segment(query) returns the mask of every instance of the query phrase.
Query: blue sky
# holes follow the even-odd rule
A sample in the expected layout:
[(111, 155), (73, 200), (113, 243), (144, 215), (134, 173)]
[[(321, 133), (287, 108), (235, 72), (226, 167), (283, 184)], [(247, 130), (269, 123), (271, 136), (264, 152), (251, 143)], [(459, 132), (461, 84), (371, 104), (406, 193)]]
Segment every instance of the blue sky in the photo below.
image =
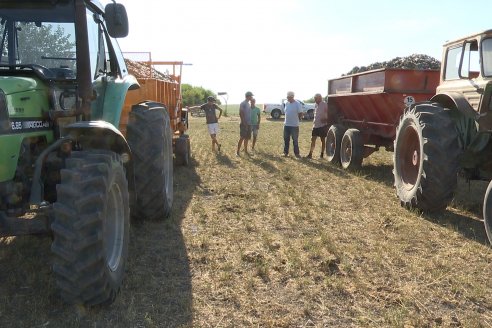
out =
[(183, 61), (192, 65), (183, 67), (183, 82), (209, 89), (215, 92), (228, 92), (230, 104), (242, 102), (245, 91), (253, 91), (258, 103), (279, 101), (290, 90), (295, 91), (297, 99), (308, 99), (318, 92), (326, 96), (327, 80), (341, 75), (353, 67), (410, 55), (416, 53), (429, 55), (441, 60), (442, 43), (473, 33), (492, 28), (492, 0), (461, 1), (453, 0), (417, 1), (297, 0), (182, 0), (165, 1), (159, 0), (119, 0), (127, 9), (130, 21), (130, 33), (128, 37), (119, 41), (123, 52), (150, 51), (154, 60)]

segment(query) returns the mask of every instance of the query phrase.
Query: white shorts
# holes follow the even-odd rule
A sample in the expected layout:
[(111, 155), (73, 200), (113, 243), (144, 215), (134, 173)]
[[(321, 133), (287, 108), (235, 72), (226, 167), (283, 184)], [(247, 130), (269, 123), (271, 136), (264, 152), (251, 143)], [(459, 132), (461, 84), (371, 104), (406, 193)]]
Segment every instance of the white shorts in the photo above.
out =
[(207, 124), (209, 133), (211, 135), (215, 134), (216, 136), (219, 132), (219, 127), (218, 123), (213, 123), (211, 124)]

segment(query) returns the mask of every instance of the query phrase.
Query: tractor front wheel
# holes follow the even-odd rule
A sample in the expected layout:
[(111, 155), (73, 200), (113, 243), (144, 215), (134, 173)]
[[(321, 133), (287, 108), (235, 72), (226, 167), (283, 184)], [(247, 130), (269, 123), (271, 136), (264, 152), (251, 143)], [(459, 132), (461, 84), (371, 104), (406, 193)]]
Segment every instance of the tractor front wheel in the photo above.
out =
[(61, 181), (57, 188), (57, 200), (54, 204), (54, 220), (51, 226), (53, 234), (53, 242), (51, 248), (54, 255), (53, 269), (55, 280), (61, 296), (67, 303), (91, 305), (113, 303), (122, 282), (128, 252), (129, 232), (129, 202), (128, 185), (124, 169), (120, 156), (110, 151), (75, 151), (66, 161), (66, 168), (61, 170)]

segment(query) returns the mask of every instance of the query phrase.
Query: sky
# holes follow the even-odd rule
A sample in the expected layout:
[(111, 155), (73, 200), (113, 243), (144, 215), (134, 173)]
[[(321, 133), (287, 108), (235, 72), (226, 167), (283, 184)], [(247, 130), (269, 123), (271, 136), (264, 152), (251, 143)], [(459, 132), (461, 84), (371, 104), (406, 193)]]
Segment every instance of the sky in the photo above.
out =
[(286, 96), (287, 91), (294, 91), (297, 99), (304, 100), (313, 97), (315, 93), (327, 94), (327, 80), (348, 72), (354, 67), (416, 54), (425, 54), (441, 60), (442, 46), (444, 42), (492, 28), (492, 0), (416, 0), (410, 1), (388, 0), (174, 0), (116, 0), (127, 8), (131, 32), (127, 37), (118, 40), (123, 52), (151, 52), (153, 61), (183, 61), (182, 82), (217, 92), (226, 92), (228, 104), (237, 104), (243, 100), (246, 91), (253, 91), (258, 104), (277, 102)]

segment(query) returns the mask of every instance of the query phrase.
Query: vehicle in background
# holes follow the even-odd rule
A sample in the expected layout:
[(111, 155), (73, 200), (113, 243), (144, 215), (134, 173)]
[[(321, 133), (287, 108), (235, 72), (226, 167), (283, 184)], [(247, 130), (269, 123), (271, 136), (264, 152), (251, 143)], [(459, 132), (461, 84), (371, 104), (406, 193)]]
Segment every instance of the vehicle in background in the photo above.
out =
[[(263, 104), (263, 112), (266, 114), (270, 114), (273, 119), (278, 119), (285, 114), (285, 105), (286, 99), (282, 99), (281, 103), (269, 103)], [(314, 117), (314, 113), (315, 103), (304, 103), (303, 101), (297, 100), (301, 103), (302, 107), (303, 114), (303, 118), (307, 120), (312, 120)]]

